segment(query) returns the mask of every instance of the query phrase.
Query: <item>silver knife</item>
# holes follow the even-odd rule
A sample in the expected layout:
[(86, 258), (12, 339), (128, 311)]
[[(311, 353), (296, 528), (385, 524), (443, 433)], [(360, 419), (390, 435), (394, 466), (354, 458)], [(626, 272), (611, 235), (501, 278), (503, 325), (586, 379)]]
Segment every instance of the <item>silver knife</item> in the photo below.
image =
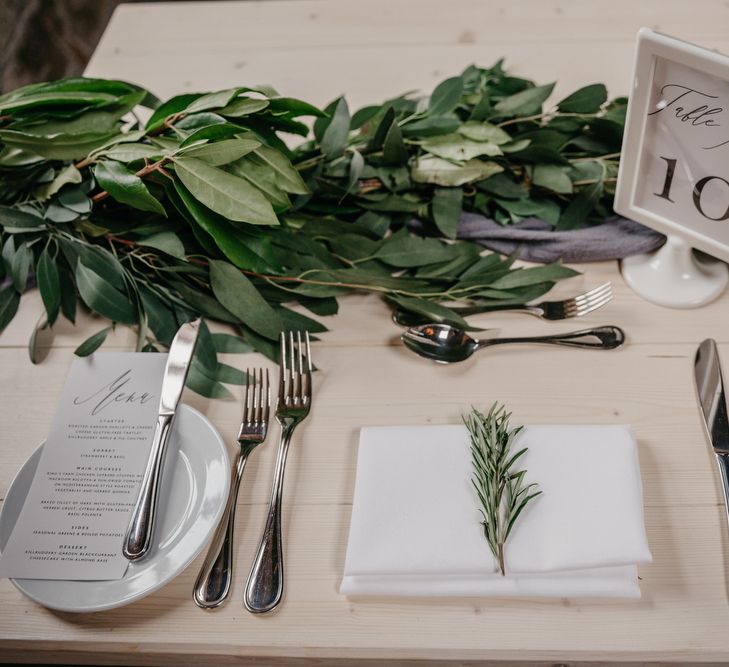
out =
[(176, 334), (170, 347), (161, 389), (161, 395), (156, 426), (149, 458), (136, 504), (129, 524), (124, 542), (123, 553), (126, 558), (133, 561), (142, 558), (148, 553), (154, 528), (165, 450), (173, 419), (184, 385), (197, 340), (201, 320), (197, 319), (182, 325)]
[(696, 353), (694, 367), (695, 379), (698, 398), (702, 412), (705, 429), (714, 451), (722, 484), (727, 520), (729, 526), (729, 422), (727, 410), (727, 404), (716, 342), (712, 339), (706, 339), (700, 345)]

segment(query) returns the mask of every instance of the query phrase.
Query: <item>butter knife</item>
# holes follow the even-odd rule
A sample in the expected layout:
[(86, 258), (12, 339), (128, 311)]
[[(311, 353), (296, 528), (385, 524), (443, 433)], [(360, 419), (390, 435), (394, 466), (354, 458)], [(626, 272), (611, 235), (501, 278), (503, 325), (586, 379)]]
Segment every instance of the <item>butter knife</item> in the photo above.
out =
[(185, 382), (197, 340), (201, 319), (181, 325), (170, 346), (163, 379), (157, 420), (151, 449), (140, 491), (124, 540), (123, 553), (126, 558), (132, 561), (143, 558), (149, 550), (153, 533), (165, 450), (172, 423)]
[(705, 429), (714, 451), (722, 485), (727, 521), (729, 526), (729, 420), (727, 414), (727, 404), (717, 346), (713, 339), (706, 339), (700, 345), (696, 353), (694, 366), (695, 380), (698, 398), (702, 413)]

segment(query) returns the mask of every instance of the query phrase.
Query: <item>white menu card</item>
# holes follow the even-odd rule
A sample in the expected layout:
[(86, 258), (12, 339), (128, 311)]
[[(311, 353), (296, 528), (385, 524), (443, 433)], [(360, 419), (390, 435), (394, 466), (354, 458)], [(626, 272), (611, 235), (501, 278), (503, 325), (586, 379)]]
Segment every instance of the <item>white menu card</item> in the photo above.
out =
[(0, 559), (0, 576), (37, 579), (106, 580), (122, 578), (129, 563), (122, 553), (122, 543), (139, 490), (149, 454), (157, 415), (166, 354), (106, 352), (74, 359), (34, 477), (23, 507)]

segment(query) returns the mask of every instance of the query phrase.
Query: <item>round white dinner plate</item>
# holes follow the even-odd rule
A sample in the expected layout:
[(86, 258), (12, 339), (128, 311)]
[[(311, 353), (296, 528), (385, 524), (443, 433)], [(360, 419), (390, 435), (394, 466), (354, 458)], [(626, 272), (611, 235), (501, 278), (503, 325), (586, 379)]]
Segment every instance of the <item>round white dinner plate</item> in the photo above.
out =
[[(148, 556), (139, 561), (131, 562), (123, 578), (118, 580), (82, 581), (26, 579), (11, 579), (17, 588), (31, 599), (48, 608), (70, 612), (95, 612), (122, 606), (144, 597), (168, 583), (188, 566), (206, 545), (222, 515), (228, 494), (230, 479), (229, 461), (224, 443), (212, 424), (198, 411), (186, 405), (179, 405), (166, 453), (153, 546)], [(42, 443), (24, 464), (12, 482), (0, 514), (0, 552), (4, 549), (28, 493), (42, 450)]]

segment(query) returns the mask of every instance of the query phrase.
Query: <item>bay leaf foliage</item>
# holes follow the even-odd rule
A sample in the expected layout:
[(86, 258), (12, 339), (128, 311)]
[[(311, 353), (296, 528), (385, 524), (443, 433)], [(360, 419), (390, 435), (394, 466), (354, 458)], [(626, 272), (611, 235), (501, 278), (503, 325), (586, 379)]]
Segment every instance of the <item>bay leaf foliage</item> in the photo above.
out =
[[(179, 325), (198, 316), (232, 325), (235, 334), (210, 333), (205, 325), (187, 384), (211, 398), (230, 395), (226, 385), (245, 383), (245, 374), (222, 362), (217, 355), (256, 350), (276, 359), (279, 332), (303, 328), (314, 334), (327, 330), (318, 318), (337, 313), (337, 297), (354, 291), (375, 292), (393, 304), (442, 322), (464, 324), (449, 304), (521, 303), (539, 296), (574, 271), (559, 264), (519, 269), (512, 258), (487, 253), (475, 243), (455, 240), (458, 216), (463, 209), (483, 212), (506, 224), (534, 215), (553, 221), (558, 228), (575, 228), (608, 214), (625, 103), (607, 102), (604, 86), (588, 86), (543, 112), (552, 88), (507, 75), (499, 63), (490, 69), (472, 68), (439, 84), (427, 100), (404, 96), (351, 113), (345, 99), (337, 99), (324, 110), (266, 87), (239, 87), (208, 93), (186, 93), (162, 102), (139, 86), (115, 80), (75, 78), (27, 86), (0, 96), (0, 332), (14, 319), (23, 293), (37, 284), (45, 311), (38, 328), (52, 327), (61, 316), (74, 323), (80, 308), (111, 321), (78, 347), (77, 355), (93, 353), (118, 323), (136, 328), (138, 350), (155, 351), (168, 347)], [(414, 217), (425, 222), (425, 234), (415, 235), (408, 225)]]

